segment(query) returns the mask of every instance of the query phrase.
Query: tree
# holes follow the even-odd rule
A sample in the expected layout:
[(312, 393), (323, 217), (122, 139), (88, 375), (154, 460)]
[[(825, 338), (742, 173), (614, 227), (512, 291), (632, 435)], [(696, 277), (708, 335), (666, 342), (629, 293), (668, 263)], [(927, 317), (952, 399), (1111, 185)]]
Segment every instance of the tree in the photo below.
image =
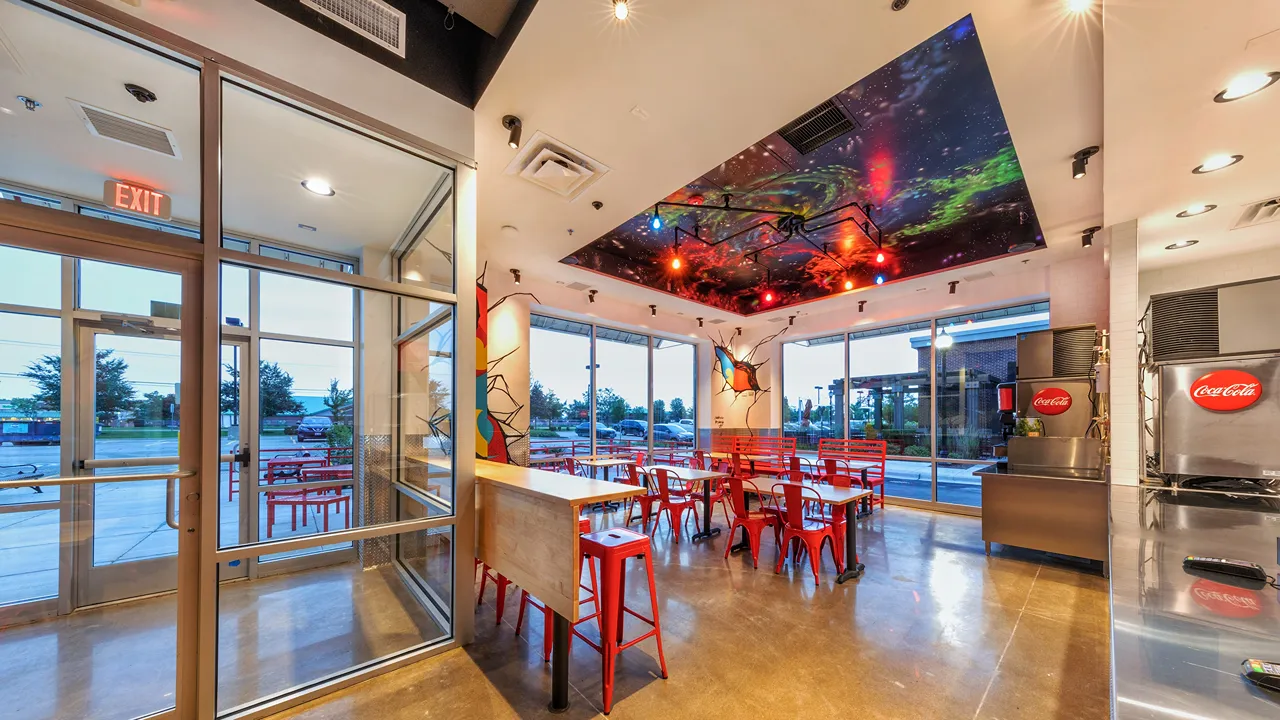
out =
[[(135, 392), (133, 386), (124, 376), (129, 366), (123, 358), (112, 357), (113, 351), (108, 348), (95, 352), (95, 410), (100, 421), (131, 407)], [(59, 410), (61, 402), (61, 356), (49, 354), (30, 364), (20, 375), (33, 381), (38, 386), (33, 398), (40, 409)]]
[(147, 393), (141, 398), (135, 401), (134, 406), (135, 419), (146, 424), (156, 423), (163, 424), (173, 421), (173, 413), (176, 406), (176, 398), (174, 393), (164, 394), (157, 391), (152, 391)]
[(667, 417), (665, 403), (663, 400), (659, 399), (654, 401), (653, 406), (653, 422), (658, 423), (664, 423)]
[(279, 368), (278, 364), (260, 361), (259, 380), (259, 401), (261, 418), (302, 413), (306, 408), (292, 396), (293, 379), (290, 374)]
[(328, 394), (323, 400), (325, 407), (329, 409), (334, 422), (338, 422), (340, 418), (352, 416), (353, 389), (343, 390), (339, 388), (338, 380), (334, 377), (330, 382)]
[(670, 402), (670, 407), (667, 413), (667, 419), (673, 421), (677, 422), (685, 418), (686, 410), (683, 398), (677, 397)]
[(560, 419), (565, 409), (565, 403), (558, 398), (554, 392), (546, 391), (540, 382), (535, 380), (530, 387), (530, 417), (534, 419), (542, 419), (547, 420)]
[(230, 379), (221, 381), (219, 395), (219, 411), (225, 413), (233, 413), (238, 417), (240, 404), (239, 375), (239, 369), (230, 363), (224, 363), (224, 367)]
[(610, 388), (605, 388), (597, 395), (596, 404), (598, 422), (609, 424), (615, 424), (626, 418), (628, 409), (625, 399), (618, 395)]

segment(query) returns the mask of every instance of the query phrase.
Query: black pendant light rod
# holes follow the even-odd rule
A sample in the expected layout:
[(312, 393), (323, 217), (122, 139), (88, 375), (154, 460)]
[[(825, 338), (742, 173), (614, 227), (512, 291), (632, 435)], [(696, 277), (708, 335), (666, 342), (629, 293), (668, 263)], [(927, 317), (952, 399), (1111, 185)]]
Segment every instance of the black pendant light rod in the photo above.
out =
[[(766, 226), (785, 238), (767, 247), (775, 247), (793, 238), (797, 233), (803, 235), (820, 231), (847, 222), (852, 222), (861, 230), (862, 234), (879, 249), (883, 250), (881, 230), (870, 217), (873, 206), (851, 202), (808, 218), (788, 210), (739, 207), (730, 205), (730, 195), (725, 195), (723, 205), (714, 205), (661, 201), (654, 205), (655, 218), (662, 207), (683, 208), (698, 211), (723, 211), (774, 216), (778, 218), (777, 223), (769, 220), (762, 221), (717, 240), (708, 240), (701, 237), (698, 225), (692, 233), (675, 224), (675, 239), (684, 234), (709, 246), (713, 247)], [(815, 226), (809, 226), (811, 222), (840, 212), (855, 207), (862, 218), (854, 216)], [(835, 261), (833, 257), (823, 249), (824, 254)], [(836, 261), (843, 269), (848, 270), (842, 264)]]

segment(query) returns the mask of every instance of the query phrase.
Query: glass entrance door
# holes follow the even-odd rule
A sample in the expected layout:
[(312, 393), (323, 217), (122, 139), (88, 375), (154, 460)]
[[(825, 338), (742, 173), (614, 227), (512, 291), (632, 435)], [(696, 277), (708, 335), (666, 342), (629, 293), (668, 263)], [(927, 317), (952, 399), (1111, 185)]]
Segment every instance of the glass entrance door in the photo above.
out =
[[(180, 346), (173, 320), (164, 318), (120, 318), (103, 314), (102, 321), (81, 323), (77, 333), (77, 396), (79, 407), (93, 410), (80, 414), (77, 473), (94, 476), (177, 471), (180, 395)], [(84, 484), (75, 488), (76, 537), (76, 605), (82, 606), (171, 591), (176, 587), (177, 530), (175, 481), (153, 480), (137, 482)]]

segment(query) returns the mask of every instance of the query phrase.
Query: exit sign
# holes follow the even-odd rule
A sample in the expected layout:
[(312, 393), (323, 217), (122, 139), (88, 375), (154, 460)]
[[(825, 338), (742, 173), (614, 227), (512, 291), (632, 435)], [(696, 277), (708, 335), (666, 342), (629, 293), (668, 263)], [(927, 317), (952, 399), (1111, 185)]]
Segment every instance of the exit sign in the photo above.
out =
[(166, 193), (130, 183), (108, 179), (104, 184), (104, 203), (110, 207), (117, 209), (161, 219), (170, 219), (171, 207), (171, 199)]

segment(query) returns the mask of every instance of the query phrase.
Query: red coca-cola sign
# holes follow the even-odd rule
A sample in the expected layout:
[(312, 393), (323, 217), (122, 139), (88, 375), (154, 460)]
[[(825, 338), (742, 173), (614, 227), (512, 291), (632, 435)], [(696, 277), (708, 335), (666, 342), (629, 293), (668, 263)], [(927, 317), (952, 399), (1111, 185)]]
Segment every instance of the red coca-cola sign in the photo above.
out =
[(1031, 407), (1043, 415), (1056, 415), (1064, 413), (1071, 407), (1072, 399), (1071, 394), (1062, 388), (1050, 387), (1038, 391), (1032, 398)]
[(1198, 605), (1222, 617), (1237, 618), (1246, 618), (1258, 615), (1262, 609), (1258, 594), (1252, 590), (1234, 587), (1202, 578), (1193, 583), (1190, 589), (1192, 597)]
[(1221, 412), (1237, 411), (1248, 407), (1260, 399), (1262, 392), (1261, 382), (1254, 376), (1244, 371), (1233, 369), (1222, 369), (1205, 374), (1193, 383), (1189, 391), (1191, 399), (1198, 405), (1209, 410)]

